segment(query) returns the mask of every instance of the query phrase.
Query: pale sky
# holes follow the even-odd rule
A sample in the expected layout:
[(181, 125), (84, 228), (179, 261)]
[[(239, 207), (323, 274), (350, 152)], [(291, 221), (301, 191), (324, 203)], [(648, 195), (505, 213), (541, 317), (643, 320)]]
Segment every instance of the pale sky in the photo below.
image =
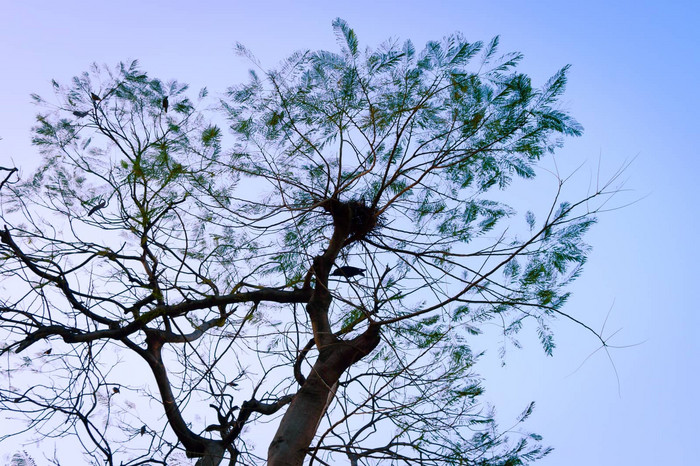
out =
[[(700, 319), (693, 290), (700, 256), (697, 252), (700, 151), (691, 141), (699, 127), (700, 7), (696, 1), (447, 1), (439, 2), (360, 0), (338, 4), (327, 1), (181, 1), (130, 0), (116, 1), (0, 1), (0, 138), (0, 165), (32, 166), (39, 154), (29, 143), (36, 108), (30, 102), (30, 92), (51, 98), (51, 78), (63, 82), (87, 69), (92, 62), (112, 64), (137, 58), (150, 76), (177, 80), (218, 93), (244, 80), (249, 64), (232, 50), (236, 41), (245, 44), (266, 66), (273, 66), (296, 49), (336, 49), (331, 20), (342, 16), (355, 30), (362, 46), (375, 46), (389, 38), (411, 39), (418, 49), (426, 42), (460, 30), (472, 42), (501, 35), (501, 51), (522, 51), (526, 57), (520, 68), (540, 84), (565, 64), (573, 64), (564, 101), (569, 111), (585, 127), (584, 137), (568, 141), (556, 157), (561, 170), (570, 171), (582, 164), (575, 186), (584, 191), (599, 169), (603, 178), (634, 158), (626, 174), (626, 189), (616, 205), (638, 200), (633, 205), (602, 215), (587, 239), (594, 249), (566, 310), (595, 329), (600, 329), (609, 313), (605, 335), (620, 330), (610, 342), (614, 345), (640, 345), (610, 351), (612, 362), (585, 330), (560, 318), (554, 325), (557, 345), (553, 359), (543, 355), (535, 334), (520, 337), (525, 349), (510, 351), (502, 368), (497, 358), (487, 358), (475, 370), (486, 377), (487, 398), (495, 404), (504, 428), (534, 399), (538, 405), (526, 428), (542, 435), (556, 450), (539, 464), (545, 466), (694, 465), (700, 403), (696, 395), (700, 370), (700, 345), (695, 334)], [(533, 189), (550, 189), (552, 184), (543, 178), (532, 184)], [(0, 443), (0, 457), (11, 448)]]

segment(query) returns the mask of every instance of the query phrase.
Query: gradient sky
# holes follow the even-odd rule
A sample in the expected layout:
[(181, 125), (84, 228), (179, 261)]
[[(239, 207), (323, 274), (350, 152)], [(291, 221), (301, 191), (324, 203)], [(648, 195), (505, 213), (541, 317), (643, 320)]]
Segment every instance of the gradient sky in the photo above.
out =
[[(51, 78), (64, 83), (94, 62), (111, 64), (137, 58), (151, 76), (190, 83), (195, 90), (205, 85), (215, 94), (243, 80), (250, 64), (233, 53), (233, 44), (242, 42), (267, 66), (273, 66), (296, 49), (337, 49), (330, 22), (340, 16), (356, 30), (361, 46), (376, 45), (391, 37), (413, 40), (416, 47), (458, 30), (474, 41), (501, 35), (501, 51), (520, 51), (526, 55), (521, 68), (541, 84), (564, 64), (573, 64), (564, 103), (585, 128), (584, 137), (568, 141), (556, 158), (564, 173), (582, 164), (571, 192), (584, 191), (599, 169), (603, 179), (634, 158), (625, 175), (627, 189), (610, 207), (637, 202), (603, 215), (587, 239), (594, 248), (582, 277), (575, 283), (567, 312), (600, 330), (609, 312), (604, 335), (616, 332), (611, 345), (638, 345), (610, 351), (611, 360), (588, 332), (563, 318), (555, 323), (557, 346), (554, 358), (545, 357), (534, 334), (522, 335), (523, 351), (510, 351), (502, 368), (497, 358), (486, 358), (476, 370), (486, 377), (487, 398), (496, 405), (503, 428), (534, 399), (538, 405), (526, 428), (539, 433), (556, 451), (538, 464), (549, 466), (689, 465), (696, 462), (700, 347), (696, 333), (700, 326), (694, 288), (700, 255), (697, 247), (700, 151), (690, 140), (699, 133), (700, 7), (697, 1), (448, 1), (438, 2), (359, 0), (353, 2), (305, 1), (188, 1), (0, 1), (0, 164), (30, 168), (38, 159), (38, 152), (28, 143), (37, 108), (30, 103), (29, 93), (37, 93), (51, 100)], [(533, 189), (551, 189), (551, 180), (541, 179)], [(10, 452), (7, 445), (0, 445), (0, 455)]]

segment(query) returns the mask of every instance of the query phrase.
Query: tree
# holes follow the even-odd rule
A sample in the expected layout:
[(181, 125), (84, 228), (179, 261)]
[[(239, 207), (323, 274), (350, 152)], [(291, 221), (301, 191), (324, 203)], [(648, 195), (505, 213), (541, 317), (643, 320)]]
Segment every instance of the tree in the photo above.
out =
[[(250, 71), (250, 82), (231, 88), (220, 103), (236, 141), (226, 151), (220, 127), (205, 110), (206, 89), (192, 102), (186, 85), (151, 78), (134, 62), (114, 69), (94, 67), (65, 86), (54, 82), (58, 103), (52, 107), (38, 95), (35, 100), (50, 110), (38, 116), (33, 141), (43, 154), (43, 165), (24, 182), (8, 167), (2, 186), (1, 269), (4, 285), (0, 321), (6, 343), (2, 349), (7, 382), (0, 391), (2, 409), (27, 416), (27, 429), (45, 436), (76, 436), (92, 461), (110, 464), (181, 464), (183, 451), (201, 465), (258, 463), (264, 460), (250, 444), (270, 420), (279, 423), (266, 451), (269, 465), (330, 464), (527, 464), (548, 453), (537, 435), (518, 434), (514, 441), (498, 431), (491, 411), (479, 403), (483, 388), (471, 369), (479, 356), (471, 344), (487, 322), (499, 323), (507, 342), (529, 321), (533, 322), (547, 355), (555, 348), (548, 322), (563, 312), (567, 285), (577, 276), (589, 250), (582, 237), (595, 220), (593, 201), (607, 197), (608, 184), (574, 203), (561, 201), (561, 187), (540, 221), (531, 210), (520, 223), (514, 209), (499, 200), (516, 179), (533, 180), (539, 160), (561, 145), (561, 136), (581, 135), (581, 127), (557, 104), (566, 84), (566, 66), (538, 90), (516, 67), (522, 55), (497, 53), (498, 40), (470, 43), (457, 33), (416, 52), (411, 42), (390, 42), (361, 53), (355, 33), (341, 20), (333, 22), (341, 52), (298, 52), (273, 71)], [(40, 368), (43, 374), (16, 376)], [(258, 63), (243, 46), (238, 50)]]

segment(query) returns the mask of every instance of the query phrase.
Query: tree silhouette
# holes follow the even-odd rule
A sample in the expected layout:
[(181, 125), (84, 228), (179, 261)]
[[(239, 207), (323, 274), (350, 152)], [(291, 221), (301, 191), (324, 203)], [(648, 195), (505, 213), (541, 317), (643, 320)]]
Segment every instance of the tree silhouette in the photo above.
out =
[[(33, 142), (44, 155), (42, 167), (22, 182), (11, 168), (2, 185), (1, 271), (3, 284), (0, 319), (4, 339), (1, 408), (28, 421), (16, 431), (55, 437), (77, 435), (86, 455), (106, 464), (180, 464), (183, 452), (199, 464), (303, 464), (527, 464), (547, 454), (537, 435), (499, 433), (491, 412), (480, 403), (481, 383), (471, 370), (479, 356), (472, 344), (486, 322), (498, 323), (507, 342), (529, 321), (533, 321), (546, 354), (555, 348), (548, 322), (559, 315), (568, 295), (565, 288), (579, 272), (589, 250), (581, 237), (594, 222), (595, 200), (607, 198), (607, 185), (573, 203), (562, 201), (560, 189), (539, 220), (529, 210), (523, 219), (500, 199), (515, 179), (534, 179), (538, 160), (561, 145), (561, 135), (579, 135), (582, 128), (558, 106), (566, 81), (566, 66), (538, 90), (516, 67), (520, 54), (497, 54), (498, 41), (469, 43), (457, 33), (416, 52), (411, 42), (389, 42), (361, 53), (355, 33), (341, 20), (334, 21), (341, 52), (298, 52), (273, 71), (251, 71), (249, 83), (230, 88), (220, 103), (235, 140), (225, 150), (222, 131), (205, 112), (206, 89), (193, 102), (186, 85), (150, 78), (135, 62), (112, 69), (95, 66), (66, 86), (53, 82), (59, 104), (37, 118)], [(49, 341), (53, 352), (42, 359), (25, 356), (45, 350)], [(269, 436), (266, 457), (253, 443)], [(329, 275), (353, 276), (353, 280), (329, 280)], [(238, 51), (256, 61), (243, 46)]]

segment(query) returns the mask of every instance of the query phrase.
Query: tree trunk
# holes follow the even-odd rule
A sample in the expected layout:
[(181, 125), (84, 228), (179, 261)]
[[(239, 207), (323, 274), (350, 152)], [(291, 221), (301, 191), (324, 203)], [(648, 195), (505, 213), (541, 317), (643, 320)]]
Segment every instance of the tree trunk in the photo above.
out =
[(327, 407), (329, 394), (332, 388), (339, 380), (345, 370), (372, 351), (379, 343), (379, 327), (371, 326), (366, 332), (350, 341), (339, 341), (320, 350), (318, 359), (312, 368), (308, 377), (288, 408), (268, 449), (268, 466), (301, 466)]
[(203, 456), (197, 460), (195, 466), (218, 466), (223, 459), (224, 455), (224, 450), (222, 446), (217, 444), (212, 444), (207, 447), (205, 452)]

